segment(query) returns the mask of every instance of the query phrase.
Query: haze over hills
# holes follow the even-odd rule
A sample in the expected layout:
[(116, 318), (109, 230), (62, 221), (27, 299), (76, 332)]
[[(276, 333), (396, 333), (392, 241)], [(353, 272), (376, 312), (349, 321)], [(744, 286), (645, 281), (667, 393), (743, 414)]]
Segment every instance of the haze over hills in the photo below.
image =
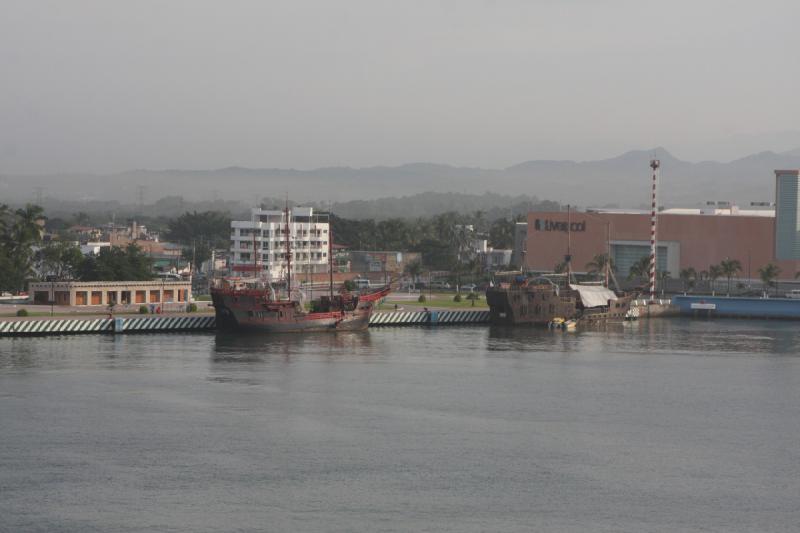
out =
[(709, 200), (730, 200), (745, 206), (751, 201), (772, 201), (774, 193), (774, 168), (800, 168), (800, 149), (779, 153), (768, 151), (750, 155), (728, 162), (689, 162), (676, 159), (664, 147), (655, 149), (630, 151), (613, 158), (593, 161), (545, 160), (528, 161), (503, 169), (488, 169), (425, 163), (412, 163), (394, 167), (384, 166), (362, 168), (336, 167), (309, 170), (232, 167), (214, 170), (138, 170), (106, 175), (0, 175), (0, 195), (5, 203), (33, 201), (38, 192), (42, 197), (69, 201), (117, 201), (123, 204), (137, 204), (141, 194), (146, 204), (166, 196), (180, 196), (188, 201), (229, 200), (254, 205), (263, 197), (282, 198), (286, 196), (298, 202), (339, 203), (418, 194), (427, 192), (481, 194), (488, 192), (510, 196), (522, 195), (582, 206), (616, 205), (622, 207), (638, 207), (647, 203), (649, 196), (649, 161), (654, 155), (662, 161), (661, 204), (691, 206)]

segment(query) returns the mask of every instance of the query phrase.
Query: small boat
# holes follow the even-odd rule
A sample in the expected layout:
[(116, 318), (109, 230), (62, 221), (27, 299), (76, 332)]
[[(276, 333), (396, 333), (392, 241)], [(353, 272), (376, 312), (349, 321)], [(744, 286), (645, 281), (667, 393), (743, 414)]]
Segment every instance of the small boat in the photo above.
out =
[(548, 323), (548, 328), (553, 330), (574, 331), (577, 326), (577, 321), (573, 319), (566, 319), (562, 317), (555, 317), (552, 321)]

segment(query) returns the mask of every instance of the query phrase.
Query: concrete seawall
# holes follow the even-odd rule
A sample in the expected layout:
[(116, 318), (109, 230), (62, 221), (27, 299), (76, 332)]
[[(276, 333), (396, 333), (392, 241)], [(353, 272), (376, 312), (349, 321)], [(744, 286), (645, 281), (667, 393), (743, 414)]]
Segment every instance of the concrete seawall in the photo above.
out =
[(440, 311), (394, 312), (374, 313), (370, 319), (370, 327), (379, 326), (404, 326), (437, 325), (476, 324), (489, 323), (489, 310), (467, 310), (465, 311)]
[[(0, 337), (36, 335), (51, 335), (101, 333), (127, 333), (197, 331), (212, 330), (216, 328), (215, 315), (182, 315), (180, 316), (164, 316), (97, 318), (30, 318), (24, 319), (10, 318), (0, 322)], [(373, 314), (370, 320), (370, 327), (389, 326), (402, 326), (476, 324), (489, 323), (489, 312), (485, 310), (471, 311), (388, 312)]]
[(215, 317), (207, 315), (191, 316), (124, 317), (84, 319), (53, 319), (49, 318), (17, 320), (11, 319), (0, 322), (0, 336), (47, 335), (91, 333), (125, 333), (167, 331), (191, 331), (215, 329)]

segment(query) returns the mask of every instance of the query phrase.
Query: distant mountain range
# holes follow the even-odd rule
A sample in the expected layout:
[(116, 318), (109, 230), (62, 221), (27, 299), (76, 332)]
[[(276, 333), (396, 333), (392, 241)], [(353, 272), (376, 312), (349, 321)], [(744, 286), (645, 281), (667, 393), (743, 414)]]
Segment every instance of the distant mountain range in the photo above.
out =
[(146, 204), (167, 196), (180, 196), (190, 201), (232, 200), (254, 205), (263, 197), (282, 198), (287, 195), (295, 201), (320, 203), (330, 201), (337, 203), (412, 195), (428, 192), (475, 194), (480, 195), (487, 192), (513, 197), (522, 195), (581, 206), (600, 206), (641, 207), (649, 202), (650, 175), (649, 160), (654, 156), (661, 160), (662, 177), (660, 203), (664, 205), (694, 206), (709, 200), (729, 200), (745, 206), (751, 201), (774, 201), (774, 168), (800, 168), (800, 148), (780, 153), (766, 151), (728, 162), (686, 162), (673, 157), (665, 148), (659, 149), (631, 151), (610, 159), (592, 161), (544, 160), (528, 161), (503, 169), (485, 169), (426, 163), (414, 163), (393, 167), (384, 166), (363, 168), (335, 167), (310, 170), (282, 169), (256, 169), (233, 167), (214, 170), (135, 170), (111, 175), (0, 175), (0, 197), (4, 203), (33, 201), (38, 193), (45, 198), (87, 202), (115, 200), (125, 204), (136, 204), (141, 196)]

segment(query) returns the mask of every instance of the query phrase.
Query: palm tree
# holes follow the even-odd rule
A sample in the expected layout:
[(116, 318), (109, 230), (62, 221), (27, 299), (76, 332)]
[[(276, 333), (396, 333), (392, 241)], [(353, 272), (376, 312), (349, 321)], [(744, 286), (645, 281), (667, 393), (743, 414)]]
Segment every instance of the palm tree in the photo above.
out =
[(29, 204), (24, 208), (20, 208), (15, 211), (15, 220), (11, 227), (11, 236), (17, 246), (21, 248), (29, 248), (31, 244), (41, 241), (43, 232), (43, 226), (40, 222), (44, 219), (43, 210), (40, 206)]
[(661, 290), (661, 294), (663, 298), (666, 285), (666, 280), (671, 278), (671, 273), (665, 270), (657, 272), (657, 276)]
[(644, 256), (630, 266), (629, 272), (628, 279), (641, 278), (646, 278), (649, 276), (650, 262), (650, 256)]
[(711, 282), (711, 287), (712, 295), (715, 295), (715, 284), (716, 280), (720, 278), (724, 274), (720, 265), (711, 265), (708, 270), (708, 278)]
[(689, 268), (682, 269), (679, 273), (679, 277), (683, 280), (684, 284), (684, 292), (686, 292), (694, 287), (695, 281), (697, 277), (697, 273), (693, 267), (687, 267)]
[(614, 264), (613, 259), (609, 259), (608, 254), (598, 254), (593, 257), (592, 261), (586, 264), (587, 271), (591, 274), (597, 275), (605, 272), (607, 268), (614, 269)]
[(42, 241), (43, 226), (42, 222), (44, 218), (42, 207), (30, 204), (24, 208), (17, 209), (12, 213), (6, 206), (0, 206), (0, 260), (0, 290), (7, 290), (18, 292), (25, 289), (26, 283), (33, 275), (34, 255), (32, 246)]
[(742, 266), (739, 260), (726, 258), (725, 260), (721, 261), (720, 266), (721, 271), (722, 275), (727, 278), (727, 291), (729, 297), (730, 295), (730, 288), (731, 280), (736, 274), (742, 270)]
[[(774, 281), (778, 276), (782, 270), (778, 266), (772, 263), (770, 263), (765, 266), (759, 269), (758, 272), (761, 280), (764, 284), (766, 288), (774, 284), (775, 284), (776, 288), (776, 295), (777, 293), (777, 285)], [(765, 295), (768, 293), (765, 289)]]
[(4, 204), (0, 204), (0, 236), (6, 236), (6, 231), (8, 227), (8, 220), (10, 213), (8, 206)]
[(420, 261), (413, 261), (413, 262), (406, 264), (404, 269), (405, 273), (412, 277), (412, 284), (416, 285), (417, 280), (422, 271), (422, 266)]

